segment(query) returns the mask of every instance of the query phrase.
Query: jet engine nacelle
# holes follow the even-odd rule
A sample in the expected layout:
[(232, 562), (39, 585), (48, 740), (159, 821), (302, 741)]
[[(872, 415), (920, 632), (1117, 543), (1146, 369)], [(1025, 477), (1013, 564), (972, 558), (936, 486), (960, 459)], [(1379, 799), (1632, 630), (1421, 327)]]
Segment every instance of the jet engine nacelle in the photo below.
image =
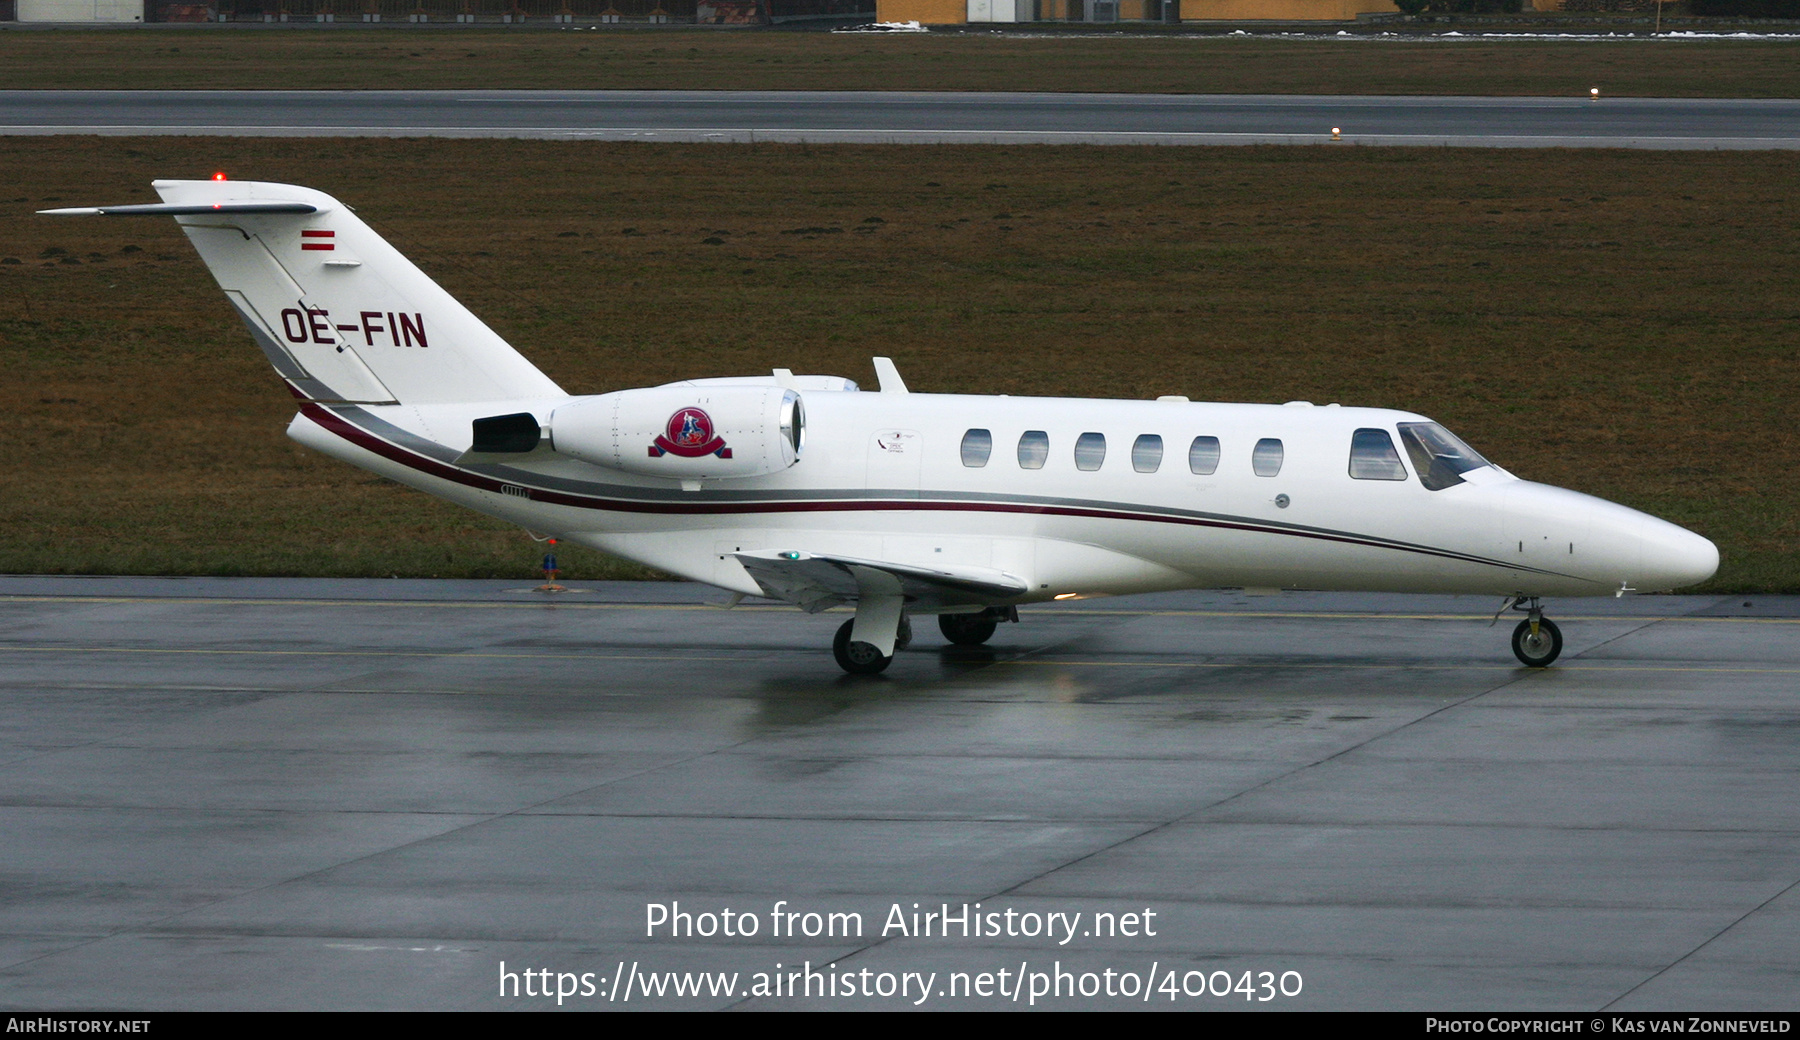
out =
[(578, 399), (555, 408), (549, 420), (549, 436), (555, 451), (590, 463), (641, 475), (689, 480), (751, 477), (781, 472), (797, 463), (804, 443), (804, 412), (799, 393), (777, 386), (672, 386), (628, 390)]

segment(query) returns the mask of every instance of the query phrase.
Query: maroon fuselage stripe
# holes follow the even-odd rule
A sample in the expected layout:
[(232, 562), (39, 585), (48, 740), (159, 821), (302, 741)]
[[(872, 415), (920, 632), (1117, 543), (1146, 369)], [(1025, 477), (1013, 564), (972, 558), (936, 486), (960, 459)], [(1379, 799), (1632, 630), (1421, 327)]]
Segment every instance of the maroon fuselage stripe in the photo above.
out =
[[(1501, 563), (1450, 552), (1324, 532), (1280, 528), (1221, 520), (1070, 506), (1013, 503), (888, 500), (827, 500), (730, 504), (676, 504), (607, 499), (527, 487), (529, 500), (572, 507), (623, 512), (695, 515), (862, 511), (965, 511), (1067, 516), (1163, 523), (1290, 536), (1392, 550), (1519, 570)], [(414, 470), (480, 490), (496, 492), (515, 485), (448, 465), (378, 438), (310, 400), (302, 404), (302, 413), (325, 429), (362, 448)]]

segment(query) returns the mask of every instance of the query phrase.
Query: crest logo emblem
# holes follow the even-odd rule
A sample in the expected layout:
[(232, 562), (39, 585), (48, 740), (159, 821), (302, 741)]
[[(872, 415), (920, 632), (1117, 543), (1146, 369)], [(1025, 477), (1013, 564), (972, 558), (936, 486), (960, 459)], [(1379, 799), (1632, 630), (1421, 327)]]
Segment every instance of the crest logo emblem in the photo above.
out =
[(687, 458), (695, 458), (714, 454), (721, 459), (732, 459), (732, 450), (726, 446), (724, 439), (715, 435), (712, 421), (705, 411), (696, 407), (685, 407), (674, 413), (668, 421), (664, 434), (655, 438), (648, 451), (650, 457), (659, 457), (666, 454)]

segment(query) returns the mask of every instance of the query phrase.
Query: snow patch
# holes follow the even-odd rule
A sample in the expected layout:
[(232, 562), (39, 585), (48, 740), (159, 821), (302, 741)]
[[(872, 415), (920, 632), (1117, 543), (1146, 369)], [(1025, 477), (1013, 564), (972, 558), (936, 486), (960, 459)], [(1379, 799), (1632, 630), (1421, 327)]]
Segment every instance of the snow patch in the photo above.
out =
[(905, 22), (877, 22), (868, 24), (839, 28), (832, 31), (842, 33), (865, 32), (929, 32), (917, 21), (907, 21)]

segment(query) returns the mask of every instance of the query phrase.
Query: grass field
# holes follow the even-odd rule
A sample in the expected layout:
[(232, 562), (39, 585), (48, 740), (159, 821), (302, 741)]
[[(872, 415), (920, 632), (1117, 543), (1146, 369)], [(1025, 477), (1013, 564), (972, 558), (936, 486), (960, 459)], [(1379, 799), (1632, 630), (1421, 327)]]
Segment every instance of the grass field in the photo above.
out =
[(0, 32), (0, 88), (11, 89), (394, 89), (398, 88), (992, 90), (1207, 93), (1532, 95), (1583, 96), (1597, 84), (1607, 96), (1800, 97), (1800, 41), (1642, 39), (1546, 41), (1212, 37), (1129, 33), (1098, 37), (670, 31), (541, 32), (443, 29), (223, 31), (208, 30)]
[[(870, 380), (868, 357), (891, 354), (917, 390), (1367, 404), (1414, 409), (1436, 417), (1513, 472), (1642, 507), (1715, 538), (1725, 557), (1715, 589), (1800, 592), (1800, 436), (1792, 415), (1800, 383), (1794, 184), (1800, 158), (1789, 154), (1311, 148), (1164, 149), (943, 147), (659, 146), (567, 142), (12, 138), (0, 152), (0, 182), (10, 186), (0, 224), (0, 424), (0, 572), (527, 575), (540, 550), (521, 534), (297, 448), (281, 432), (294, 407), (172, 222), (39, 218), (35, 207), (149, 200), (151, 177), (208, 175), (307, 182), (340, 196), (573, 393), (590, 393), (690, 376), (765, 372), (774, 365)], [(582, 576), (628, 573), (587, 554), (564, 559)]]

